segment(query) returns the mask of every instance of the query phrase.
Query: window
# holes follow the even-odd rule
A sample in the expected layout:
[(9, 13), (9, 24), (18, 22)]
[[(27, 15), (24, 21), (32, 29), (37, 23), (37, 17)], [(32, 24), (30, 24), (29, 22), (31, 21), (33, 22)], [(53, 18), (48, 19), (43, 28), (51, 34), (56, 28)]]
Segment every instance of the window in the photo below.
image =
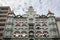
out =
[(31, 39), (29, 40), (33, 40), (35, 39)]
[(5, 23), (1, 24), (3, 23), (0, 23), (0, 26), (5, 26)]
[(0, 33), (0, 36), (3, 36), (3, 33)]
[(43, 33), (41, 31), (37, 31), (36, 33), (36, 37), (40, 37), (42, 35), (39, 35)]
[(46, 37), (46, 34), (44, 34), (43, 37)]
[(3, 7), (5, 8), (1, 8), (1, 10), (8, 10), (10, 8), (8, 7)]
[(29, 33), (34, 33), (34, 31), (29, 31)]
[(3, 22), (7, 20), (3, 19), (0, 19), (1, 23), (3, 20)]
[(36, 29), (40, 29), (38, 26)]
[(4, 29), (5, 28), (0, 28), (0, 31), (3, 31)]
[(0, 15), (0, 17), (8, 17), (5, 15)]

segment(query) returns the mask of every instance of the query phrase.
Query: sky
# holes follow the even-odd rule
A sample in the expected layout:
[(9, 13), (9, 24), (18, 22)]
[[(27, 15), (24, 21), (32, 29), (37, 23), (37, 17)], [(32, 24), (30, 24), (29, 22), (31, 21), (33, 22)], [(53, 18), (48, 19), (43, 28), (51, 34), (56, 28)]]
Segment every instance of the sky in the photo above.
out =
[(55, 16), (60, 17), (60, 0), (0, 0), (0, 6), (10, 6), (11, 10), (13, 10), (16, 15), (20, 14), (21, 15), (25, 14), (26, 10), (28, 10), (29, 6), (33, 6), (34, 10), (38, 13), (36, 14), (41, 14), (39, 15), (44, 14), (46, 15), (48, 12), (49, 9), (53, 14), (54, 12)]

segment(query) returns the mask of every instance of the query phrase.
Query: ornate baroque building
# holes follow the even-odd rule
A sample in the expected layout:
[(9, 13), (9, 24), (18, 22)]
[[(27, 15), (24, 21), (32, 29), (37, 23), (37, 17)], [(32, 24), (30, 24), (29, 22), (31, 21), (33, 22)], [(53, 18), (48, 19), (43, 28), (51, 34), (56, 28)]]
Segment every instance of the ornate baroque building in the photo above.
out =
[[(58, 31), (60, 31), (59, 27), (60, 23), (60, 18), (54, 16), (54, 13), (53, 13), (49, 11), (48, 10), (48, 14), (46, 15), (42, 15), (36, 14), (36, 10), (35, 12), (32, 6), (31, 6), (27, 9), (29, 10), (25, 12), (27, 13), (23, 15), (17, 15), (17, 16), (13, 13), (15, 12), (10, 11), (10, 13), (9, 11), (7, 17), (4, 28), (4, 33), (3, 31), (4, 34), (2, 38), (5, 40), (60, 40), (57, 38), (60, 38), (60, 32)], [(0, 26), (1, 28), (1, 24)], [(0, 40), (2, 40), (1, 38)], [(1, 14), (1, 13), (0, 12), (0, 14)], [(3, 15), (4, 15), (4, 14), (3, 13)], [(1, 30), (0, 29), (0, 31), (1, 31)], [(0, 33), (0, 35), (1, 35), (1, 34)]]

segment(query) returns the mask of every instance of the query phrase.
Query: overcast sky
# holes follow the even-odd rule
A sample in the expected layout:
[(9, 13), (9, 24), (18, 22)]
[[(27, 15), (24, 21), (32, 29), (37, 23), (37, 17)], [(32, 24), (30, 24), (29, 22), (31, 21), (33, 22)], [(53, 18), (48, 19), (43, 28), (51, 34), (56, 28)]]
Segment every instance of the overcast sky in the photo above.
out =
[(34, 10), (38, 11), (37, 12), (37, 14), (47, 14), (49, 9), (50, 11), (51, 9), (51, 13), (52, 12), (57, 16), (59, 17), (60, 15), (60, 0), (0, 0), (0, 6), (10, 6), (11, 9), (14, 10), (14, 11), (16, 15), (20, 14), (22, 14), (20, 15), (25, 14), (25, 12), (31, 4), (32, 7), (33, 5)]

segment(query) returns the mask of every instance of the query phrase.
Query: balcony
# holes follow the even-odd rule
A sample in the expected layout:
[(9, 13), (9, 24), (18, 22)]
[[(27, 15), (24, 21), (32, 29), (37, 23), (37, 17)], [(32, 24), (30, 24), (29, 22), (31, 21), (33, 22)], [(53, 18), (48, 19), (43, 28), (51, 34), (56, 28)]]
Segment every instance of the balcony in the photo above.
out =
[(41, 31), (37, 31), (35, 34), (36, 37), (42, 37), (42, 34), (41, 36), (42, 32)]

